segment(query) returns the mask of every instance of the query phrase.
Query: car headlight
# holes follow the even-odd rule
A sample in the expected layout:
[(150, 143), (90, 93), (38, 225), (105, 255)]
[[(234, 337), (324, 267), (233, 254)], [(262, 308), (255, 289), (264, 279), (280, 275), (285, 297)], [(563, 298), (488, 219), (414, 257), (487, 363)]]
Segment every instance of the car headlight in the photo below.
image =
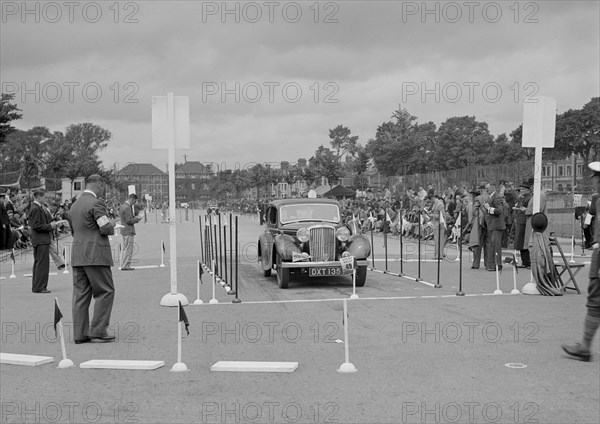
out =
[(336, 236), (338, 240), (344, 242), (348, 240), (350, 236), (350, 231), (345, 227), (340, 227), (336, 232)]
[(297, 231), (296, 236), (300, 242), (306, 242), (309, 240), (310, 236), (309, 230), (306, 228), (301, 228)]

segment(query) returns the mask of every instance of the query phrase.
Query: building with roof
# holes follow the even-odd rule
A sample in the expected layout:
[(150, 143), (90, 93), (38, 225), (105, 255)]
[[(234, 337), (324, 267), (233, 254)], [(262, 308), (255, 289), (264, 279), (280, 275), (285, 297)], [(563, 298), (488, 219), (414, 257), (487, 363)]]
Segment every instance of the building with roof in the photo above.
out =
[(184, 163), (175, 165), (176, 187), (176, 200), (179, 202), (202, 201), (208, 201), (211, 197), (208, 182), (214, 174), (210, 165), (204, 164), (198, 161), (188, 161), (186, 156)]
[(136, 193), (140, 199), (144, 198), (146, 194), (150, 195), (155, 204), (168, 201), (168, 174), (164, 172), (151, 163), (130, 163), (115, 172), (116, 180), (127, 186), (131, 185), (135, 185), (136, 189)]

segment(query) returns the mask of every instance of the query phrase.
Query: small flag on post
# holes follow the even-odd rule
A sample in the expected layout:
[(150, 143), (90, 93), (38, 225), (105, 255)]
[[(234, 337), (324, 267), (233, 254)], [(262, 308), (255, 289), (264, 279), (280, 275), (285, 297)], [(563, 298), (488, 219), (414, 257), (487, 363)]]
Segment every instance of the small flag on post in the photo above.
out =
[(57, 336), (58, 338), (57, 327), (58, 323), (60, 322), (63, 317), (57, 302), (55, 298), (55, 302), (54, 321), (54, 327), (55, 333)]
[(16, 261), (14, 253), (14, 249), (12, 249), (11, 252), (10, 257), (13, 263), (13, 264), (17, 262)]
[(166, 253), (166, 249), (164, 241), (161, 241), (162, 249), (163, 253)]
[(198, 274), (200, 278), (200, 282), (201, 284), (203, 283), (201, 277), (203, 274), (204, 273), (202, 264), (199, 261), (198, 264)]
[(512, 254), (513, 256), (513, 266), (515, 270), (515, 271), (518, 275), (518, 270), (516, 257), (514, 252), (514, 250)]
[(183, 307), (181, 303), (181, 301), (179, 301), (179, 321), (184, 323), (187, 334), (188, 335), (189, 335), (189, 331), (188, 326), (189, 328), (189, 322), (187, 316)]

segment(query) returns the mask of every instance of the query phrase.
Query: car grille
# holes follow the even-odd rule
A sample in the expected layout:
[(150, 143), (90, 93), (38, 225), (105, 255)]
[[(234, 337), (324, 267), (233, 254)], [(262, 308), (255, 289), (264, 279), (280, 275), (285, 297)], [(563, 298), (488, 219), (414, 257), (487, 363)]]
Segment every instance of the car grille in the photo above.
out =
[(329, 227), (318, 227), (310, 229), (310, 254), (313, 262), (333, 261), (335, 258), (335, 238), (334, 229)]

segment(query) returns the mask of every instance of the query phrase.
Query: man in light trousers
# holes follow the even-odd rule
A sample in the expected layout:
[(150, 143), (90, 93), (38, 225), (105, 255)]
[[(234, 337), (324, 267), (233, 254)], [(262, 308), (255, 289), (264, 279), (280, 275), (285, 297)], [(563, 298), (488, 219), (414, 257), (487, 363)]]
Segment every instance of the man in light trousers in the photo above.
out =
[(138, 198), (136, 194), (132, 193), (119, 209), (119, 214), (122, 226), (121, 233), (123, 240), (123, 252), (121, 264), (121, 271), (128, 271), (135, 270), (131, 267), (131, 263), (133, 251), (135, 232), (134, 224), (140, 222), (140, 218), (135, 215), (134, 207)]

